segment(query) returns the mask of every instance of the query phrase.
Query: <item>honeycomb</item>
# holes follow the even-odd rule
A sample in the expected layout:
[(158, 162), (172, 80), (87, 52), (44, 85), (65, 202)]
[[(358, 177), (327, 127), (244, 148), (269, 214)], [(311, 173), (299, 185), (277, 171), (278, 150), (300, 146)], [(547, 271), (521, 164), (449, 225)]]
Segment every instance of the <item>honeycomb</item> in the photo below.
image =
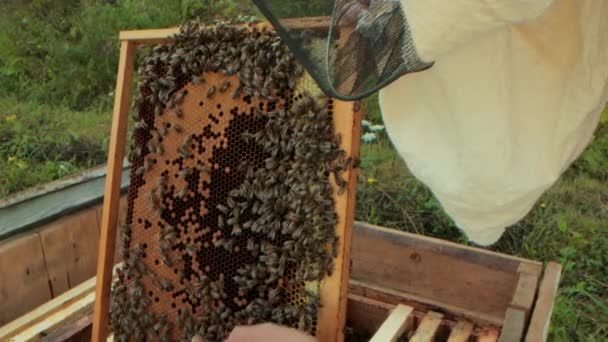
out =
[(190, 340), (196, 333), (210, 341), (223, 340), (235, 325), (270, 321), (298, 328), (314, 335), (317, 331), (317, 319), (322, 302), (319, 294), (323, 279), (332, 273), (338, 242), (335, 230), (338, 218), (333, 197), (347, 186), (340, 174), (350, 167), (350, 159), (340, 147), (341, 142), (333, 123), (333, 101), (323, 96), (274, 32), (251, 24), (247, 26), (221, 23), (210, 27), (192, 23), (183, 26), (170, 43), (154, 47), (141, 60), (130, 158), (132, 171), (128, 199), (128, 211), (121, 232), (124, 266), (119, 272), (119, 280), (112, 290), (111, 321), (117, 340)]

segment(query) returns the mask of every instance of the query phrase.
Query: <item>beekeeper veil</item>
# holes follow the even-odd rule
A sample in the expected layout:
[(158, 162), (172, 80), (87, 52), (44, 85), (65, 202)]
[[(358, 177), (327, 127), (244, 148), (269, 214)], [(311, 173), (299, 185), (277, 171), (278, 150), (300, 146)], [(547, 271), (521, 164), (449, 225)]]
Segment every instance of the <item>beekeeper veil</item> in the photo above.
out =
[(407, 73), (419, 71), (429, 68), (432, 64), (421, 60), (417, 55), (400, 1), (395, 0), (252, 0), (273, 25), (282, 38), (325, 93), (329, 96), (345, 100), (353, 100), (360, 99), (374, 92)]

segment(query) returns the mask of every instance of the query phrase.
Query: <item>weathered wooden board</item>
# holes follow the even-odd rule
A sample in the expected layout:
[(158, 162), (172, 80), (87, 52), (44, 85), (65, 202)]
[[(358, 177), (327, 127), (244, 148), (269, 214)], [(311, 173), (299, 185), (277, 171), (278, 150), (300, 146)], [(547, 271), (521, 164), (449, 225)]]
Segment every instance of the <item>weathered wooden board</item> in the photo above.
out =
[(0, 245), (0, 303), (2, 303), (0, 313), (0, 325), (4, 324), (16, 317), (20, 316), (43, 302), (51, 300), (51, 293), (48, 281), (48, 274), (46, 269), (43, 251), (38, 234), (31, 234), (24, 238), (16, 238)]
[(538, 285), (538, 280), (540, 276), (540, 270), (537, 268), (529, 268), (526, 264), (522, 264), (518, 270), (518, 275), (517, 284), (509, 307), (518, 309), (524, 312), (527, 319), (528, 317), (533, 305)]
[(485, 330), (481, 331), (477, 339), (477, 342), (495, 342), (498, 340), (499, 332), (497, 329), (483, 329)]
[(66, 217), (59, 220), (40, 232), (41, 239), (47, 267), (53, 297), (58, 295), (94, 276), (96, 269), (96, 260), (99, 236), (96, 211), (94, 207)]
[(450, 334), (448, 338), (448, 342), (465, 342), (469, 341), (473, 331), (474, 325), (470, 322), (463, 320), (459, 320), (454, 327), (452, 327)]
[(468, 247), (432, 238), (416, 236), (389, 229), (356, 222), (352, 248), (352, 263), (351, 278), (363, 282), (399, 291), (445, 304), (502, 321), (507, 308), (511, 302), (518, 278), (517, 271), (522, 263), (530, 264), (530, 268), (540, 268), (541, 264), (519, 258), (506, 256), (476, 248)]
[(435, 312), (428, 312), (423, 318), (416, 330), (415, 334), (411, 337), (410, 342), (421, 342), (434, 341), (435, 338), (439, 331), (440, 326), (442, 322), (443, 316), (442, 314)]
[(500, 335), (499, 342), (517, 342), (521, 341), (524, 333), (526, 322), (526, 313), (524, 310), (513, 308), (508, 308), (507, 311), (505, 321), (501, 329), (501, 333)]
[(390, 314), (375, 333), (370, 342), (395, 342), (407, 331), (412, 327), (414, 318), (412, 314), (413, 312), (413, 308), (402, 304), (399, 304), (392, 310)]
[[(37, 340), (41, 337), (55, 331), (64, 330), (74, 331), (79, 329), (72, 326), (77, 322), (82, 329), (91, 329), (79, 319), (91, 312), (92, 315), (92, 309), (95, 296), (95, 291), (96, 277), (93, 277), (58, 296), (52, 300), (48, 301), (0, 328), (0, 341), (22, 341)], [(114, 270), (121, 265), (119, 263)], [(90, 333), (88, 339), (90, 339)]]
[(552, 311), (559, 283), (562, 266), (554, 262), (549, 262), (544, 273), (542, 281), (538, 292), (538, 296), (526, 337), (526, 342), (531, 342), (546, 341), (548, 336), (549, 326)]
[(85, 314), (64, 326), (60, 327), (57, 331), (53, 332), (41, 339), (42, 342), (57, 342), (61, 341), (80, 342), (89, 342), (91, 337), (93, 312), (92, 313), (92, 306)]
[(482, 312), (471, 310), (462, 309), (461, 307), (448, 304), (442, 302), (416, 295), (412, 295), (408, 293), (373, 284), (351, 279), (349, 289), (350, 293), (364, 297), (387, 303), (402, 303), (414, 307), (416, 310), (425, 311), (429, 309), (444, 312), (449, 312), (456, 316), (469, 319), (482, 325), (486, 324), (501, 325), (503, 321), (502, 317), (488, 315)]

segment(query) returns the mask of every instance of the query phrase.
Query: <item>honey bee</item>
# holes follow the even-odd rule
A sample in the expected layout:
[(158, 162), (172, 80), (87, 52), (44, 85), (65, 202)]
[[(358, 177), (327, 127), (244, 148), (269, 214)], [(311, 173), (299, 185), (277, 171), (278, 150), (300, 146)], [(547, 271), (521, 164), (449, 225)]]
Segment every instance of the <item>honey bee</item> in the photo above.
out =
[(209, 98), (210, 98), (214, 95), (216, 91), (216, 87), (214, 86), (210, 86), (208, 89), (207, 94), (206, 92), (206, 97)]
[(196, 84), (200, 84), (205, 83), (205, 79), (200, 76), (192, 76), (192, 80), (191, 78), (192, 83)]
[(144, 130), (148, 129), (148, 127), (144, 120), (143, 122), (143, 120), (135, 122), (134, 126), (134, 130)]
[(221, 85), (218, 92), (223, 93), (231, 86), (231, 82), (229, 80), (225, 80)]
[(180, 198), (182, 198), (187, 194), (188, 190), (188, 186), (184, 186), (178, 193), (177, 196)]
[(185, 178), (191, 175), (192, 175), (192, 169), (187, 167), (182, 170), (178, 172), (178, 176), (181, 178)]

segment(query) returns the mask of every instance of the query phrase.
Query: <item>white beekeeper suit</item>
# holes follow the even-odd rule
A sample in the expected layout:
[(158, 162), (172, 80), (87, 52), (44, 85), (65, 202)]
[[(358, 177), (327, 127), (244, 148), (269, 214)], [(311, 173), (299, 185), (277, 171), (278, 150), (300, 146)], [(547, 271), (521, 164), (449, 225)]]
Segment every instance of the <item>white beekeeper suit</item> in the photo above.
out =
[(508, 226), (520, 220), (533, 206), (538, 199), (579, 155), (590, 141), (608, 97), (608, 0), (401, 0), (418, 54), (423, 61), (435, 61), (434, 66), (426, 71), (405, 75), (380, 91), (380, 105), (389, 136), (414, 175), (429, 186), (445, 210), (472, 241), (484, 245), (494, 243)]

